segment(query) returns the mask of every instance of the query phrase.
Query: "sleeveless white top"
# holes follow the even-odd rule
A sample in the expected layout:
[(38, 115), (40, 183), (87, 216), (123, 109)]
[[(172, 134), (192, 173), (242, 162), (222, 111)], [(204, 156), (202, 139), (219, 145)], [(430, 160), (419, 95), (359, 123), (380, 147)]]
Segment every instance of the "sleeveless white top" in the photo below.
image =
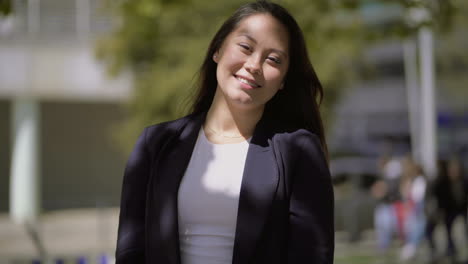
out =
[(250, 140), (239, 143), (229, 144), (215, 144), (208, 141), (202, 128), (199, 133), (191, 158), (180, 185), (178, 193), (178, 215), (180, 250), (182, 264), (228, 264), (232, 263), (233, 246), (234, 242), (240, 190), (246, 157)]

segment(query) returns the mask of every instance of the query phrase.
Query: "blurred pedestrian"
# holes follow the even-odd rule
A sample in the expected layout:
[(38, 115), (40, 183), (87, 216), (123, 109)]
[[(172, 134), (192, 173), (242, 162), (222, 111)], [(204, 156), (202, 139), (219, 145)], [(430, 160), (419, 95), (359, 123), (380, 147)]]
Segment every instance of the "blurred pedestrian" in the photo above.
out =
[(420, 165), (416, 164), (411, 157), (407, 157), (404, 161), (404, 171), (401, 183), (401, 188), (402, 200), (405, 208), (404, 217), (404, 244), (400, 256), (402, 260), (408, 260), (415, 257), (418, 247), (423, 239), (425, 234), (426, 221), (425, 210), (425, 195), (427, 184), (426, 178)]
[(402, 239), (403, 231), (403, 227), (401, 215), (402, 210), (400, 188), (400, 181), (402, 174), (402, 165), (400, 159), (397, 157), (383, 157), (380, 162), (380, 178), (371, 188), (371, 194), (379, 200), (374, 212), (374, 228), (376, 233), (379, 249), (384, 253), (390, 246), (393, 238), (397, 233)]
[(436, 245), (433, 239), (433, 232), (437, 223), (437, 215), (439, 216), (445, 227), (447, 242), (447, 247), (445, 253), (445, 255), (455, 260), (457, 257), (457, 249), (453, 237), (453, 225), (455, 220), (459, 217), (463, 217), (465, 238), (468, 240), (468, 226), (467, 217), (468, 195), (468, 182), (465, 176), (463, 178), (463, 168), (460, 160), (457, 156), (453, 156), (448, 160), (443, 160), (439, 161), (438, 176), (433, 185), (431, 192), (437, 204), (437, 213), (434, 217), (430, 217), (427, 229), (429, 243), (432, 253), (437, 251)]
[(446, 177), (442, 179), (437, 187), (436, 196), (439, 197), (439, 204), (444, 216), (444, 223), (446, 228), (448, 244), (447, 245), (447, 256), (455, 256), (457, 252), (453, 237), (452, 229), (454, 221), (458, 217), (462, 217), (464, 218), (466, 238), (468, 239), (467, 218), (467, 203), (468, 186), (466, 180), (462, 175), (462, 165), (458, 157), (454, 156), (448, 161)]
[(437, 249), (436, 244), (434, 238), (434, 231), (437, 225), (442, 222), (442, 214), (439, 202), (440, 197), (437, 195), (440, 189), (439, 184), (442, 179), (446, 178), (447, 168), (447, 161), (440, 158), (437, 162), (437, 174), (435, 179), (429, 181), (427, 186), (425, 202), (426, 226), (426, 235), (429, 246), (430, 261), (435, 264), (438, 258), (437, 253)]
[(199, 90), (194, 100), (192, 113), (181, 119), (147, 127), (140, 137), (126, 167), (123, 184), (116, 256), (116, 264), (155, 263), (205, 264), (250, 263), (309, 263), (324, 264), (333, 263), (334, 243), (333, 191), (327, 162), (326, 145), (317, 99), (321, 100), (323, 90), (309, 60), (303, 35), (294, 18), (280, 5), (263, 0), (241, 6), (221, 27), (214, 36), (200, 70)]

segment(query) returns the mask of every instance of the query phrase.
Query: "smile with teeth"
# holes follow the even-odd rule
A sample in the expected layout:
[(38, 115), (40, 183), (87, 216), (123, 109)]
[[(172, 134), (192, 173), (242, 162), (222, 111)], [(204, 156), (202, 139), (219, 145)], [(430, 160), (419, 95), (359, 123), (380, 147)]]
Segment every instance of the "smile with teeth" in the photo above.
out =
[(238, 81), (239, 79), (239, 81), (248, 85), (256, 88), (260, 87), (261, 86), (257, 84), (241, 77), (239, 76), (235, 76)]

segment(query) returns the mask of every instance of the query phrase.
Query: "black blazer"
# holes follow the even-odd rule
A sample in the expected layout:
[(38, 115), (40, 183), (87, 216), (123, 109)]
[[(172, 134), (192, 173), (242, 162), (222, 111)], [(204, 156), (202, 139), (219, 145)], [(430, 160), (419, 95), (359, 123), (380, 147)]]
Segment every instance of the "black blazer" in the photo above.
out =
[[(271, 264), (278, 263), (307, 263), (318, 264), (333, 263), (334, 245), (334, 200), (330, 174), (317, 136), (303, 129), (290, 132), (278, 132), (275, 127), (262, 119), (258, 122), (249, 146), (241, 185), (232, 263), (236, 264), (259, 263)], [(191, 115), (177, 120), (147, 127), (139, 138), (126, 166), (123, 182), (121, 201), (116, 258), (116, 264), (131, 264), (144, 263), (151, 264), (180, 264), (177, 197), (180, 182), (188, 165), (199, 131), (206, 115), (207, 114)]]

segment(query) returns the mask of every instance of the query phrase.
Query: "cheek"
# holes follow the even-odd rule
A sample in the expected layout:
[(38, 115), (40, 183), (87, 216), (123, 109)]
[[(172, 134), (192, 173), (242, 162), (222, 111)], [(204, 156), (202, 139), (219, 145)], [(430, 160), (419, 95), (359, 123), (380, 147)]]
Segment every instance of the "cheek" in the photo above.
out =
[(282, 70), (275, 68), (271, 68), (264, 73), (265, 75), (265, 79), (269, 81), (273, 84), (275, 85), (279, 85), (282, 83), (285, 76), (285, 74)]
[(237, 56), (234, 55), (236, 54), (232, 54), (231, 56), (230, 54), (230, 58), (227, 64), (227, 65), (231, 70), (236, 71), (243, 66), (242, 60)]

